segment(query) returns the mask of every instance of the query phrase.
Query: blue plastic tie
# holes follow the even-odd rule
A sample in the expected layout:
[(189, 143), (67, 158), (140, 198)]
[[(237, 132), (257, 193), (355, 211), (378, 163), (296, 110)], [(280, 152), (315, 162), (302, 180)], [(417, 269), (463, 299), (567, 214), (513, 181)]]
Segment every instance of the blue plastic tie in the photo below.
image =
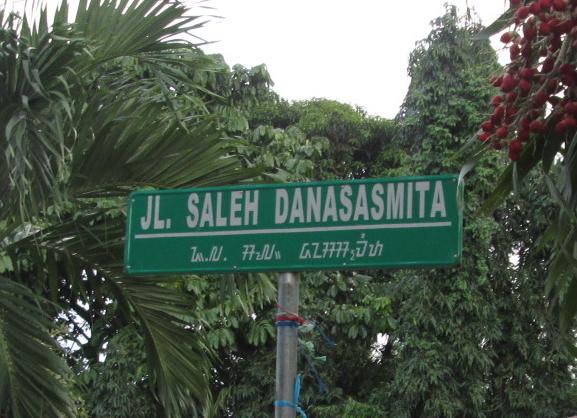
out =
[(276, 323), (275, 321), (275, 326), (280, 327), (290, 327), (297, 328), (301, 325), (297, 322), (293, 321), (277, 321)]
[(297, 413), (303, 418), (307, 418), (305, 411), (297, 404), (299, 404), (301, 384), (301, 377), (299, 373), (295, 378), (294, 391), (293, 397), (295, 401), (291, 402), (284, 400), (276, 400), (274, 403), (275, 406), (282, 407), (290, 407), (296, 409)]
[(313, 360), (311, 358), (307, 353), (305, 349), (301, 346), (300, 349), (301, 352), (305, 358), (310, 367), (316, 381), (319, 387), (319, 391), (322, 395), (323, 394), (327, 393), (327, 389), (325, 383), (321, 377), (315, 365)]
[(316, 322), (310, 321), (313, 325), (315, 330), (316, 329), (323, 339), (328, 346), (332, 348), (336, 347), (337, 344), (331, 339), (325, 333), (322, 329)]

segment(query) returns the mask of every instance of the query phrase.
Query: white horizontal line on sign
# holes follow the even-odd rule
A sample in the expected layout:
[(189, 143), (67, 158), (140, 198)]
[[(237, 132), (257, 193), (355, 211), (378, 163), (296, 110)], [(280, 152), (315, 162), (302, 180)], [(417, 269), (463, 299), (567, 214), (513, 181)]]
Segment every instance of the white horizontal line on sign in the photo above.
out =
[(453, 224), (449, 221), (442, 222), (403, 223), (393, 224), (352, 225), (346, 226), (330, 226), (314, 227), (292, 228), (257, 229), (212, 231), (192, 232), (152, 233), (153, 234), (136, 234), (133, 238), (138, 239), (172, 238), (191, 237), (216, 236), (251, 235), (309, 233), (320, 232), (343, 231), (366, 230), (391, 229), (426, 228), (443, 227), (449, 227)]

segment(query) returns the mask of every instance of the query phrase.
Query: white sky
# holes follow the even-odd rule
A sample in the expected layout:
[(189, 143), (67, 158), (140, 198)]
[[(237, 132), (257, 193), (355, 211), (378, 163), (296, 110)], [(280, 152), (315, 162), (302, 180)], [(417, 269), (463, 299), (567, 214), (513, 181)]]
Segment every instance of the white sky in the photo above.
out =
[[(299, 100), (321, 97), (361, 106), (371, 114), (391, 118), (395, 116), (403, 100), (410, 81), (406, 72), (409, 55), (417, 41), (427, 36), (430, 30), (429, 21), (443, 14), (445, 0), (391, 1), (387, 0), (219, 0), (186, 0), (198, 14), (198, 6), (209, 6), (215, 10), (204, 10), (203, 13), (219, 15), (223, 18), (213, 19), (197, 35), (215, 43), (202, 47), (207, 53), (221, 53), (229, 65), (241, 64), (247, 67), (265, 63), (275, 83), (274, 90), (287, 100)], [(504, 12), (509, 0), (454, 0), (460, 11), (464, 12), (467, 4), (475, 9), (485, 25), (489, 24)], [(30, 4), (39, 0), (6, 0), (9, 7), (20, 8), (26, 1)], [(50, 10), (58, 0), (47, 0)], [(78, 1), (68, 0), (73, 5)]]
[[(363, 107), (371, 114), (391, 118), (395, 116), (403, 100), (410, 81), (406, 72), (409, 55), (418, 40), (426, 37), (430, 30), (429, 22), (443, 13), (445, 0), (394, 1), (380, 0), (284, 0), (209, 0), (206, 4), (215, 8), (214, 13), (224, 18), (211, 21), (201, 33), (205, 39), (219, 42), (202, 48), (208, 52), (217, 52), (223, 54), (229, 66), (238, 63), (248, 67), (265, 62), (275, 84), (274, 88), (284, 99), (295, 100), (323, 97)], [(504, 0), (454, 0), (454, 4), (464, 13), (467, 3), (475, 9), (485, 25), (490, 24), (506, 10)]]

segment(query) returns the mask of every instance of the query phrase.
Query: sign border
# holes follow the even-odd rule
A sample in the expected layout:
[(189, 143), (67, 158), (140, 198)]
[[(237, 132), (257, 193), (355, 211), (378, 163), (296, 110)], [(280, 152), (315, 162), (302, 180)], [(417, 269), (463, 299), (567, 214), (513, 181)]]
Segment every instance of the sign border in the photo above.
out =
[[(451, 267), (461, 263), (463, 248), (463, 217), (464, 195), (464, 183), (457, 174), (437, 174), (439, 175), (390, 177), (343, 180), (330, 180), (306, 182), (276, 183), (259, 183), (226, 185), (213, 187), (209, 186), (194, 188), (164, 189), (145, 189), (131, 192), (128, 198), (123, 268), (126, 273), (135, 276), (204, 274), (281, 272), (292, 271), (330, 271), (353, 270), (361, 271), (370, 270), (390, 270), (411, 268)], [(185, 270), (179, 268), (171, 269), (155, 269), (144, 271), (135, 271), (131, 269), (129, 256), (130, 254), (132, 230), (131, 219), (133, 198), (137, 195), (147, 195), (153, 192), (157, 194), (188, 194), (194, 191), (199, 193), (232, 190), (261, 190), (267, 188), (291, 188), (323, 186), (334, 185), (386, 183), (411, 182), (422, 180), (431, 181), (432, 177), (436, 180), (454, 180), (457, 184), (456, 204), (457, 208), (457, 232), (458, 238), (457, 253), (451, 261), (435, 263), (409, 262), (400, 262), (383, 266), (347, 266), (346, 262), (320, 266), (313, 268), (309, 265), (295, 265), (289, 268), (285, 267), (276, 268), (269, 266), (244, 268), (240, 266), (235, 269), (204, 268)]]

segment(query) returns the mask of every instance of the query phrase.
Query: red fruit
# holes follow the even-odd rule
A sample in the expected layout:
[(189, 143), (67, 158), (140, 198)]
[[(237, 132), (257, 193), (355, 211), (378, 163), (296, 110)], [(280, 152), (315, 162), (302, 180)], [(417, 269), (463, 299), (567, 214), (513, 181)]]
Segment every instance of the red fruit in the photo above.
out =
[(520, 155), (520, 153), (518, 152), (513, 152), (510, 148), (508, 154), (508, 155), (511, 160), (513, 161), (517, 161), (519, 159)]
[(483, 122), (481, 126), (482, 130), (485, 132), (492, 132), (494, 128), (494, 126), (490, 120), (486, 120), (488, 121)]
[(526, 96), (531, 89), (532, 85), (531, 81), (524, 79), (520, 80), (520, 81), (518, 86), (522, 96)]
[(549, 35), (547, 34), (551, 33), (551, 26), (549, 22), (542, 22), (539, 27), (539, 32), (544, 35)]
[(551, 19), (550, 19), (548, 23), (549, 23), (551, 31), (551, 32), (556, 34), (558, 30), (557, 27), (561, 22), (559, 19), (555, 18)]
[(561, 74), (573, 74), (575, 71), (575, 69), (573, 65), (567, 63), (563, 63), (559, 68), (560, 75)]
[(526, 117), (524, 118), (522, 118), (519, 123), (520, 131), (529, 131), (530, 129), (530, 127), (531, 119)]
[(533, 69), (535, 68), (525, 67), (519, 72), (519, 74), (521, 78), (529, 80), (532, 79), (537, 70)]
[(517, 43), (513, 43), (510, 47), (509, 52), (511, 61), (515, 60), (520, 54), (521, 52), (521, 45)]
[(554, 67), (554, 59), (551, 57), (547, 57), (543, 62), (542, 64), (541, 73), (549, 73)]
[(518, 108), (517, 107), (512, 105), (513, 106), (511, 106), (507, 108), (505, 113), (506, 117), (511, 117), (515, 116), (518, 112)]
[(568, 86), (572, 86), (576, 83), (577, 79), (577, 73), (573, 65), (566, 63), (562, 65), (561, 65), (559, 69), (559, 71), (561, 75), (561, 80), (564, 84)]
[(529, 128), (531, 132), (539, 133), (543, 133), (546, 131), (546, 127), (545, 123), (541, 120), (533, 120), (530, 124)]
[(515, 43), (513, 44), (512, 44), (509, 51), (510, 53), (510, 60), (512, 61), (516, 59), (519, 55), (521, 51), (521, 49), (519, 45)]
[(529, 23), (529, 21), (523, 25), (523, 33), (526, 40), (527, 41), (532, 41), (535, 37), (537, 33), (537, 30), (534, 23)]
[(577, 75), (573, 74), (562, 74), (560, 78), (561, 78), (562, 83), (567, 86), (571, 87), (575, 85), (577, 81)]
[(530, 5), (529, 8), (530, 13), (535, 15), (539, 14), (541, 10), (540, 3), (537, 1), (536, 1)]
[(492, 143), (493, 148), (497, 150), (501, 150), (502, 148), (502, 143), (498, 141), (496, 141)]
[(517, 33), (512, 31), (508, 32), (506, 32), (501, 35), (500, 40), (502, 43), (506, 44), (512, 41), (517, 35)]
[(555, 126), (555, 131), (556, 133), (561, 134), (565, 132), (567, 128), (567, 125), (564, 118), (563, 120), (559, 121)]
[(494, 77), (491, 80), (491, 84), (496, 87), (502, 86), (501, 85), (503, 80), (503, 76), (501, 75), (502, 76)]
[(513, 140), (509, 145), (509, 149), (515, 152), (521, 152), (523, 148), (523, 145), (521, 141), (517, 140)]
[(491, 105), (495, 107), (499, 106), (503, 101), (503, 97), (498, 95), (497, 95), (493, 97), (491, 101)]
[(568, 33), (575, 27), (575, 23), (571, 20), (566, 20), (561, 22), (554, 28), (554, 30), (555, 34), (560, 35)]
[(539, 108), (543, 106), (547, 101), (549, 97), (547, 93), (542, 90), (539, 90), (533, 97), (532, 103), (534, 108)]
[(577, 102), (573, 101), (565, 104), (564, 107), (565, 112), (569, 113), (570, 114), (577, 115)]
[(546, 10), (550, 8), (552, 4), (552, 0), (539, 0), (539, 3), (542, 10)]
[(551, 95), (556, 93), (559, 85), (559, 81), (556, 79), (549, 79), (547, 82), (546, 91)]
[(521, 50), (521, 55), (525, 58), (530, 58), (530, 57), (532, 53), (532, 47), (531, 43), (526, 43)]
[(542, 112), (541, 111), (540, 109), (534, 109), (532, 110), (527, 112), (526, 115), (529, 119), (534, 120), (540, 117)]
[(529, 138), (530, 134), (529, 130), (521, 130), (523, 131), (519, 131), (517, 138), (518, 141), (526, 142)]
[(490, 136), (490, 134), (486, 132), (483, 132), (478, 135), (478, 139), (483, 142), (487, 142), (489, 140)]
[(505, 126), (501, 126), (503, 127), (498, 128), (495, 133), (495, 136), (500, 139), (506, 138), (508, 134), (508, 128)]
[(552, 33), (557, 37), (561, 35), (562, 33), (563, 28), (562, 24), (563, 22), (558, 19), (551, 19), (550, 21), (551, 29)]
[(506, 96), (506, 101), (509, 103), (514, 103), (517, 98), (517, 93), (515, 92), (508, 92)]
[(521, 0), (510, 0), (510, 4), (513, 6), (519, 6), (521, 2)]
[(563, 11), (566, 9), (567, 5), (566, 1), (564, 0), (553, 0), (553, 6), (555, 10), (559, 11)]
[(524, 6), (517, 8), (517, 11), (515, 15), (518, 19), (523, 20), (527, 18), (529, 16), (530, 12), (529, 7), (525, 6)]
[(548, 49), (548, 56), (549, 54), (550, 53), (554, 53), (559, 50), (560, 47), (562, 43), (560, 38), (559, 36), (555, 36), (555, 37), (551, 39)]
[(573, 117), (568, 115), (562, 120), (564, 120), (566, 125), (568, 129), (573, 129), (577, 127), (577, 120)]
[(517, 85), (518, 81), (515, 77), (510, 74), (506, 74), (503, 78), (503, 80), (501, 84), (501, 90), (504, 92), (509, 92), (513, 90)]
[(505, 108), (502, 106), (500, 106), (496, 108), (491, 117), (491, 121), (493, 124), (494, 125), (498, 124), (502, 119), (505, 114)]

